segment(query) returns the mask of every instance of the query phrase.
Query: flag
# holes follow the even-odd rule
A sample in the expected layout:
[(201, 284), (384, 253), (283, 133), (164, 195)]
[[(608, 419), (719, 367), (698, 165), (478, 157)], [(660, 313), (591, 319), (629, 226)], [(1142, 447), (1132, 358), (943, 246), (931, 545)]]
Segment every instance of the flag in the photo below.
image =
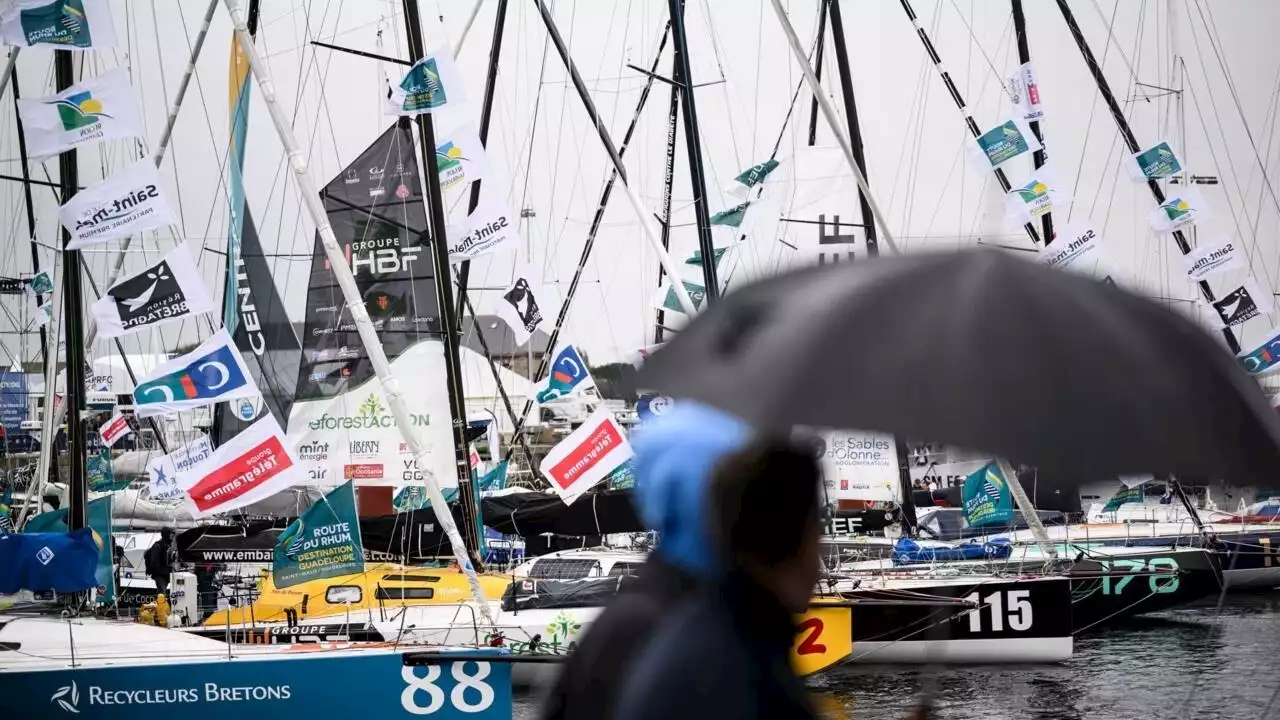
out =
[(634, 488), (636, 480), (634, 462), (633, 460), (628, 460), (618, 467), (605, 478), (605, 481), (611, 490), (618, 490)]
[(431, 53), (413, 65), (397, 87), (392, 87), (385, 105), (386, 114), (405, 116), (414, 116), (446, 107), (454, 107), (466, 100), (461, 77), (458, 73), (452, 55), (447, 48)]
[(91, 310), (97, 325), (99, 338), (111, 338), (149, 328), (163, 325), (214, 310), (215, 306), (184, 243), (173, 250), (161, 261), (130, 277), (120, 280), (109, 288), (102, 298), (92, 305)]
[(502, 490), (506, 488), (507, 474), (509, 465), (508, 461), (502, 461), (477, 481), (478, 488), (481, 492)]
[(1213, 215), (1207, 202), (1198, 190), (1189, 186), (1176, 186), (1171, 189), (1164, 202), (1148, 214), (1149, 224), (1156, 233), (1170, 233), (1201, 221), (1211, 219)]
[[(406, 485), (398, 490), (392, 500), (393, 509), (398, 513), (413, 512), (426, 509), (431, 507), (431, 502), (425, 491), (425, 487), (421, 485)], [(441, 488), (442, 495), (446, 503), (451, 503), (455, 500), (458, 491), (457, 487)]]
[(119, 440), (128, 434), (132, 431), (127, 417), (120, 413), (118, 413), (100, 427), (99, 433), (107, 447), (112, 447)]
[(1077, 265), (1094, 254), (1100, 243), (1100, 235), (1090, 226), (1082, 222), (1075, 222), (1054, 232), (1054, 241), (1041, 249), (1038, 256), (1040, 261), (1048, 267), (1065, 270)]
[[(684, 309), (671, 284), (667, 283), (660, 291), (662, 301), (659, 307), (665, 310), (683, 313)], [(695, 311), (700, 310), (706, 295), (705, 287), (699, 284), (687, 281), (682, 282), (694, 306)]]
[(552, 487), (566, 505), (571, 504), (585, 492), (603, 480), (623, 463), (632, 458), (634, 454), (621, 428), (607, 408), (601, 408), (551, 450), (545, 457), (539, 467), (540, 472), (550, 480)]
[(267, 498), (294, 485), (306, 484), (299, 466), (287, 449), (287, 442), (275, 418), (268, 413), (221, 446), (208, 458), (178, 478), (179, 486), (183, 489), (187, 508), (194, 518), (235, 510)]
[(1046, 166), (1034, 171), (1033, 176), (1026, 182), (1008, 191), (1005, 197), (1005, 214), (1010, 220), (1024, 224), (1071, 203), (1071, 196), (1063, 191), (1054, 172)]
[[(112, 525), (112, 496), (105, 496), (89, 502), (85, 508), (87, 525), (99, 550), (99, 555), (95, 573), (97, 585), (96, 602), (106, 604), (114, 603), (116, 590), (115, 582)], [(56, 510), (39, 514), (31, 518), (23, 528), (23, 533), (68, 533), (67, 521), (68, 509), (64, 507)]]
[(93, 492), (115, 492), (127, 488), (131, 481), (127, 478), (117, 479), (114, 474), (111, 454), (109, 449), (104, 448), (97, 453), (92, 455), (87, 458), (86, 470), (88, 489)]
[(549, 299), (539, 277), (532, 267), (525, 267), (522, 271), (518, 271), (515, 279), (498, 303), (497, 314), (511, 327), (517, 347), (525, 345), (544, 319), (541, 304)]
[(732, 208), (721, 211), (711, 216), (710, 221), (711, 225), (719, 225), (737, 228), (741, 226), (745, 218), (747, 209), (750, 204), (749, 202), (744, 202)]
[(1202, 281), (1213, 275), (1230, 270), (1243, 268), (1245, 264), (1243, 255), (1231, 240), (1219, 239), (1199, 244), (1194, 250), (1183, 257), (1184, 268), (1187, 278), (1194, 282)]
[(1121, 482), (1128, 487), (1137, 487), (1154, 480), (1154, 476), (1151, 474), (1136, 474), (1134, 475), (1124, 475), (1118, 476)]
[(1026, 122), (1018, 117), (1013, 117), (976, 137), (972, 143), (968, 145), (970, 156), (976, 166), (985, 172), (998, 168), (1008, 161), (1021, 157), (1042, 149), (1041, 145), (1035, 138)]
[(1032, 64), (1028, 62), (1021, 65), (1015, 73), (1008, 81), (1009, 90), (1017, 113), (1015, 116), (1025, 121), (1039, 121), (1045, 116), (1041, 104), (1038, 84), (1035, 78)]
[(962, 496), (965, 519), (970, 527), (975, 527), (998, 524), (1007, 524), (1013, 520), (1014, 515), (1012, 495), (1008, 485), (1010, 480), (1004, 477), (996, 462), (990, 462), (966, 478), (963, 487)]
[(469, 466), (474, 473), (479, 472), (482, 465), (482, 461), (479, 453), (474, 443), (468, 443), (468, 456)]
[(739, 174), (730, 185), (726, 188), (726, 192), (736, 197), (743, 198), (747, 197), (751, 189), (755, 187), (779, 166), (779, 162), (772, 158), (747, 169)]
[(646, 422), (671, 410), (674, 405), (674, 400), (669, 396), (653, 394), (645, 394), (638, 397), (636, 405), (637, 418), (642, 422)]
[(1280, 362), (1280, 327), (1273, 329), (1268, 335), (1266, 339), (1256, 347), (1237, 356), (1239, 360), (1246, 370), (1252, 374), (1259, 375), (1274, 370)]
[(84, 80), (53, 96), (39, 99), (19, 99), (18, 109), (26, 137), (29, 157), (39, 161), (92, 141), (140, 137), (144, 134), (127, 72), (124, 68), (117, 68), (95, 78)]
[(141, 417), (188, 410), (237, 398), (261, 396), (241, 357), (224, 327), (193, 351), (160, 364), (138, 384), (133, 393), (136, 414)]
[(278, 588), (284, 588), (319, 579), (358, 574), (364, 571), (363, 549), (353, 483), (347, 482), (328, 493), (285, 528), (278, 538), (273, 550), (273, 585)]
[(108, 0), (17, 0), (8, 11), (0, 15), (0, 44), (22, 47), (49, 45), (58, 49), (79, 50), (116, 47), (118, 43)]
[[(703, 256), (701, 250), (695, 250), (692, 256), (685, 261), (685, 264), (703, 266)], [(713, 253), (714, 263), (718, 264), (725, 253), (728, 252), (729, 248), (714, 248)]]
[(492, 195), (482, 193), (481, 201), (461, 224), (447, 226), (448, 251), (451, 260), (467, 260), (493, 252), (503, 247), (517, 247), (520, 240), (515, 217), (507, 206), (502, 202), (492, 199)]
[(1116, 512), (1121, 505), (1128, 503), (1140, 503), (1144, 501), (1145, 494), (1142, 485), (1135, 485), (1131, 486), (1127, 484), (1118, 490), (1107, 502), (1103, 507), (1102, 512)]
[(437, 136), (436, 157), (441, 189), (447, 189), (465, 185), (484, 178), (489, 173), (489, 165), (485, 149), (473, 124), (467, 123)]
[(150, 492), (149, 496), (151, 500), (158, 500), (182, 498), (185, 494), (179, 482), (183, 475), (194, 467), (213, 455), (213, 446), (208, 436), (201, 437), (165, 455), (151, 460), (147, 466)]
[(570, 394), (579, 389), (584, 390), (595, 387), (595, 383), (585, 362), (574, 346), (569, 345), (560, 350), (551, 365), (549, 375), (540, 385), (535, 397), (539, 403), (545, 403)]
[(1182, 167), (1171, 144), (1165, 141), (1151, 148), (1132, 155), (1126, 160), (1125, 164), (1132, 180), (1136, 182), (1144, 182), (1148, 180), (1165, 178), (1177, 175), (1182, 172)]
[(151, 158), (143, 158), (129, 167), (78, 193), (59, 209), (59, 221), (72, 233), (66, 249), (76, 249), (135, 234), (141, 231), (169, 226), (177, 222), (172, 209), (162, 188), (161, 179)]
[(50, 294), (53, 290), (53, 271), (45, 269), (40, 271), (30, 279), (28, 287), (30, 294), (34, 296)]
[(6, 485), (2, 493), (0, 491), (0, 535), (12, 532), (14, 528), (12, 520), (12, 502), (13, 485)]
[(1257, 316), (1271, 313), (1273, 308), (1273, 298), (1271, 294), (1262, 290), (1251, 276), (1243, 284), (1211, 303), (1223, 326), (1228, 327), (1239, 325)]

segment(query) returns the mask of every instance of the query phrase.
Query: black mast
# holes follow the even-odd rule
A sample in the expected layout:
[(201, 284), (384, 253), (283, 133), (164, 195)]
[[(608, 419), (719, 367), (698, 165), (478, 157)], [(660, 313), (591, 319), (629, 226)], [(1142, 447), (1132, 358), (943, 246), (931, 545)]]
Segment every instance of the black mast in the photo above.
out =
[[(682, 97), (683, 122), (689, 163), (700, 249), (702, 254), (703, 275), (706, 295), (704, 302), (708, 304), (718, 298), (719, 290), (709, 214), (707, 209), (705, 181), (692, 79), (687, 50), (687, 42), (684, 25), (684, 0), (669, 0), (674, 54), (674, 82)], [(672, 282), (681, 282), (680, 278), (672, 278)]]
[[(822, 79), (823, 60), (825, 41), (825, 36), (828, 16), (826, 7), (832, 0), (823, 0), (820, 10), (819, 25), (816, 42), (816, 49), (814, 53), (814, 70), (815, 76), (820, 84)], [(811, 108), (807, 144), (811, 147), (816, 144), (817, 129), (819, 109), (818, 97), (815, 95), (811, 101)]]
[[(463, 521), (460, 531), (477, 572), (482, 570), (476, 524), (477, 499), (470, 471), (465, 433), (466, 419), (459, 353), (459, 336), (456, 325), (458, 316), (455, 310), (445, 229), (445, 221), (439, 180), (433, 120), (429, 112), (416, 117), (421, 138), (424, 174), (428, 193), (430, 226), (436, 285), (440, 306), (440, 320), (445, 348), (446, 373), (453, 430), (459, 504)], [(409, 57), (415, 63), (425, 55), (417, 0), (402, 0), (406, 23)], [(437, 508), (436, 512), (448, 512), (447, 508)]]
[[(672, 198), (678, 115), (679, 111), (680, 87), (673, 84), (671, 90), (667, 127), (668, 131), (665, 162), (664, 189), (661, 216), (662, 225), (661, 232), (661, 241), (664, 249), (669, 249)], [(654, 344), (660, 344), (664, 341), (665, 309), (658, 307), (655, 326)], [(661, 287), (665, 273), (663, 266), (659, 263), (658, 276), (658, 285)], [(673, 78), (675, 74), (673, 58)]]
[[(1014, 26), (1020, 65), (1031, 62), (1022, 0), (1011, 0)], [(1033, 166), (1038, 169), (1044, 165), (1046, 158), (1044, 143), (1039, 120), (1030, 120), (1029, 125), (1031, 130), (1036, 139), (1041, 143), (1042, 148), (1033, 153)], [(1054, 236), (1051, 212), (1047, 212), (1042, 216), (1043, 238), (1046, 247), (1053, 241)], [(1024, 88), (1023, 92), (1028, 93), (1030, 88)]]
[[(11, 78), (13, 89), (17, 134), (21, 163), (21, 168), (26, 214), (28, 225), (33, 274), (40, 272), (39, 246), (36, 240), (36, 227), (25, 134), (18, 109), (18, 103), (20, 96), (19, 79), (15, 68)], [(48, 360), (47, 339), (47, 326), (42, 325), (39, 330), (43, 377), (47, 367)], [(44, 303), (44, 294), (36, 294), (37, 307)]]
[[(85, 380), (80, 374), (85, 365), (83, 308), (80, 251), (63, 249), (62, 253), (63, 275), (63, 307), (66, 344), (66, 368), (67, 442), (69, 462), (68, 508), (67, 525), (70, 532), (86, 527), (87, 484), (86, 471), (86, 450), (82, 414), (85, 407)], [(65, 205), (76, 194), (78, 181), (77, 151), (73, 148), (62, 153), (59, 158), (61, 203)], [(73, 55), (69, 50), (56, 50), (55, 55), (56, 88), (61, 92), (74, 84)], [(44, 418), (48, 421), (52, 420), (55, 395), (54, 388), (46, 388)], [(62, 237), (64, 248), (71, 240), (70, 231), (63, 226)]]
[[(851, 149), (854, 159), (866, 178), (869, 186), (869, 177), (860, 130), (852, 83), (850, 66), (839, 0), (828, 0), (827, 5), (829, 14), (846, 117), (849, 127)], [(860, 186), (857, 190), (862, 221), (866, 236), (867, 254), (872, 257), (879, 255), (875, 222), (867, 199)]]

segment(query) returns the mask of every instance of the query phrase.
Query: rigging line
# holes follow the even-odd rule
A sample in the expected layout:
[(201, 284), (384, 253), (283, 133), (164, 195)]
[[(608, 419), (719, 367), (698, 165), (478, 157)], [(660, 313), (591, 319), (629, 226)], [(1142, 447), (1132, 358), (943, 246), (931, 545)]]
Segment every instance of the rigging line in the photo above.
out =
[[(1077, 197), (1084, 167), (1083, 159), (1087, 154), (1087, 149), (1092, 135), (1091, 129), (1101, 97), (1095, 96), (1092, 103), (1088, 122), (1085, 129), (1083, 146), (1081, 152), (1081, 161), (1077, 163), (1077, 173), (1073, 187), (1072, 196)], [(1110, 22), (1106, 24), (1108, 37), (1111, 37), (1119, 6), (1118, 2), (1114, 7)], [(1109, 42), (1104, 45), (1100, 66), (1105, 69), (1108, 55), (1112, 46)], [(1067, 210), (1067, 221), (1071, 221), (1075, 208), (1074, 201)], [(1117, 128), (1112, 140), (1112, 148), (1121, 134)], [(1095, 190), (1094, 201), (1094, 207), (1097, 201), (1097, 190)], [(1110, 161), (1110, 152), (1107, 159)]]
[[(1115, 42), (1116, 48), (1127, 68), (1131, 79), (1136, 83), (1138, 79), (1137, 73), (1132, 63), (1119, 45), (1113, 34), (1115, 19), (1121, 4), (1119, 1), (1114, 5), (1110, 23), (1107, 22), (1101, 8), (1098, 3), (1098, 0), (1091, 0), (1095, 12), (1102, 21), (1108, 32), (1106, 40), (1104, 44), (1108, 46)], [(1144, 0), (1141, 12), (1145, 13), (1146, 4)], [(1106, 53), (1104, 49), (1104, 58)]]
[[(969, 56), (970, 62), (973, 47), (977, 47), (979, 52), (987, 64), (992, 74), (1000, 84), (1002, 89), (1007, 96), (1012, 97), (1012, 95), (999, 71), (995, 66), (976, 36), (971, 25), (964, 17), (954, 0), (950, 0), (950, 4), (966, 29), (970, 37)], [(971, 73), (967, 67), (966, 82), (970, 81)], [(973, 12), (971, 4), (971, 13)]]
[[(541, 103), (547, 67), (547, 60), (550, 43), (549, 33), (544, 38), (537, 89), (535, 95), (533, 111), (533, 116), (529, 133), (527, 137), (528, 145), (528, 153), (524, 167), (525, 175), (520, 198), (520, 207), (521, 221), (525, 224), (527, 233), (532, 223), (527, 222), (524, 211), (528, 198), (529, 181), (533, 170), (533, 164), (532, 160), (541, 107)], [(551, 9), (554, 13), (555, 0), (552, 0)]]
[[(161, 59), (159, 63), (160, 87), (163, 102), (165, 107), (172, 107), (169, 98), (167, 79), (165, 68), (166, 64), (163, 60), (163, 45), (160, 38), (155, 0), (151, 0), (151, 16), (154, 37), (157, 54)], [(179, 226), (185, 228), (186, 223), (185, 208), (181, 192), (177, 192)], [(181, 186), (178, 170), (179, 164), (177, 156), (177, 148), (173, 147), (172, 152), (173, 159), (172, 168), (176, 188)], [(179, 15), (183, 15), (182, 10), (178, 8)], [(142, 90), (145, 96), (145, 89)]]
[[(1267, 147), (1264, 155), (1265, 161), (1262, 167), (1264, 177), (1268, 171), (1268, 167), (1271, 161), (1277, 126), (1277, 120), (1280, 115), (1278, 111), (1278, 103), (1280, 103), (1280, 67), (1278, 67), (1271, 97), (1271, 106), (1267, 115), (1269, 119), (1270, 128), (1267, 133)], [(1262, 197), (1263, 189), (1260, 185), (1258, 198), (1251, 229), (1255, 236), (1261, 219), (1263, 198)], [(1264, 120), (1264, 126), (1269, 121)]]

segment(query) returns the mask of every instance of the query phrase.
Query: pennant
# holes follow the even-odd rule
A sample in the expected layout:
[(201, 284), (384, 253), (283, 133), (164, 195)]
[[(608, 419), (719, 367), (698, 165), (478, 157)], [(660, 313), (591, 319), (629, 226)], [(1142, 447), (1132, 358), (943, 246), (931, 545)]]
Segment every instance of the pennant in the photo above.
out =
[(413, 65), (397, 87), (392, 88), (385, 106), (386, 114), (410, 117), (458, 105), (466, 100), (461, 77), (458, 73), (451, 53), (446, 48), (428, 55)]
[[(662, 309), (675, 312), (684, 313), (684, 310), (671, 284), (667, 282), (659, 292), (663, 302), (658, 306)], [(695, 311), (700, 311), (706, 295), (705, 287), (699, 284), (687, 281), (682, 282), (694, 306)]]
[(1127, 484), (1118, 490), (1107, 502), (1103, 507), (1102, 512), (1116, 512), (1122, 504), (1131, 503), (1140, 503), (1144, 501), (1145, 494), (1141, 484), (1135, 485), (1129, 485)]
[(580, 389), (585, 390), (596, 385), (585, 362), (574, 346), (568, 345), (559, 352), (551, 365), (550, 374), (540, 385), (536, 398), (539, 403), (545, 403), (568, 395)]
[(1035, 78), (1032, 64), (1028, 62), (1021, 65), (1012, 77), (1008, 78), (1008, 86), (1016, 113), (1015, 117), (1025, 121), (1037, 121), (1043, 119), (1044, 113), (1041, 105), (1038, 85)]
[(52, 271), (46, 269), (39, 272), (29, 280), (28, 289), (29, 293), (34, 296), (52, 294), (53, 288)]
[(744, 221), (749, 204), (749, 202), (744, 202), (732, 208), (717, 213), (711, 216), (710, 221), (711, 225), (718, 225), (736, 228), (740, 227)]
[(504, 246), (514, 247), (519, 244), (520, 236), (516, 228), (517, 223), (515, 217), (508, 207), (488, 195), (482, 194), (482, 198), (475, 211), (470, 213), (462, 224), (446, 226), (450, 259), (455, 261), (471, 259), (493, 252)]
[(635, 456), (621, 428), (608, 408), (601, 408), (551, 450), (545, 457), (539, 467), (540, 472), (550, 480), (552, 487), (566, 505), (570, 505), (585, 492), (603, 480), (618, 467)]
[(153, 500), (180, 499), (186, 496), (180, 481), (184, 474), (213, 455), (213, 447), (209, 436), (201, 437), (163, 456), (151, 460), (147, 466), (150, 492), (149, 497)]
[(15, 11), (0, 17), (0, 44), (22, 47), (49, 45), (58, 49), (79, 50), (116, 47), (118, 43), (108, 0), (17, 0)]
[[(685, 261), (685, 264), (699, 266), (703, 266), (703, 256), (701, 250), (695, 250), (692, 256)], [(718, 266), (719, 262), (724, 255), (730, 248), (713, 248), (713, 261)]]
[(1219, 240), (1198, 245), (1192, 252), (1183, 257), (1185, 273), (1189, 280), (1198, 282), (1218, 273), (1245, 267), (1243, 255), (1231, 240)]
[(127, 488), (131, 481), (126, 478), (118, 480), (114, 474), (110, 450), (104, 448), (98, 453), (91, 455), (87, 458), (86, 471), (88, 483), (88, 489), (92, 492), (113, 492)]
[(726, 188), (726, 192), (736, 197), (745, 198), (749, 195), (750, 191), (760, 183), (779, 166), (779, 162), (773, 158), (745, 170), (739, 174), (730, 185)]
[(1098, 248), (1100, 240), (1097, 232), (1091, 227), (1082, 223), (1073, 223), (1055, 232), (1054, 242), (1040, 250), (1039, 259), (1045, 266), (1064, 270), (1076, 265), (1093, 255)]
[(1036, 170), (1028, 181), (1006, 193), (1005, 202), (1006, 217), (1020, 224), (1026, 224), (1056, 209), (1060, 209), (1069, 204), (1072, 198), (1061, 190), (1055, 174), (1046, 166)]
[(477, 481), (480, 492), (492, 492), (505, 489), (506, 487), (508, 469), (509, 465), (508, 461), (502, 461)]
[(1263, 291), (1251, 276), (1240, 286), (1213, 302), (1211, 304), (1223, 326), (1228, 327), (1240, 325), (1248, 320), (1263, 314), (1271, 314), (1273, 307), (1273, 299), (1271, 294)]
[(1154, 231), (1160, 233), (1170, 233), (1203, 220), (1212, 219), (1212, 212), (1199, 191), (1189, 186), (1177, 186), (1176, 192), (1171, 192), (1161, 204), (1148, 215), (1149, 223)]
[(489, 165), (485, 149), (474, 126), (468, 123), (452, 130), (437, 137), (436, 155), (441, 189), (449, 189), (483, 179), (489, 173)]
[(518, 272), (515, 279), (498, 304), (497, 313), (511, 329), (517, 346), (525, 345), (544, 319), (540, 304), (547, 299), (545, 291), (540, 279), (531, 267), (526, 267), (523, 272)]
[(99, 337), (111, 338), (148, 328), (160, 326), (197, 315), (214, 311), (215, 307), (200, 277), (199, 272), (185, 244), (180, 244), (163, 259), (134, 276), (119, 281), (108, 289), (105, 295), (91, 306), (91, 310), (97, 324)]
[(77, 249), (138, 233), (147, 230), (168, 226), (177, 222), (172, 209), (163, 191), (160, 177), (151, 158), (143, 158), (131, 166), (78, 193), (58, 211), (60, 222), (72, 233), (66, 249)]
[(305, 484), (305, 476), (287, 448), (287, 442), (275, 418), (268, 413), (221, 446), (208, 458), (179, 477), (179, 485), (184, 491), (186, 506), (194, 518), (235, 510), (272, 496), (294, 485)]
[(1153, 179), (1167, 178), (1182, 173), (1182, 167), (1170, 143), (1165, 141), (1151, 148), (1129, 156), (1125, 164), (1131, 178), (1136, 182), (1143, 182)]
[(970, 527), (1010, 523), (1014, 516), (1012, 494), (1008, 486), (1009, 480), (1004, 477), (996, 462), (990, 462), (966, 478), (963, 488), (963, 505), (966, 521)]
[(364, 573), (363, 549), (353, 484), (348, 482), (331, 491), (302, 514), (282, 531), (273, 549), (273, 584), (278, 588), (285, 588), (315, 580)]
[(19, 99), (18, 109), (26, 137), (28, 153), (33, 159), (42, 160), (89, 142), (140, 137), (144, 134), (127, 72), (124, 68), (117, 68), (95, 78), (85, 80), (54, 96), (38, 99)]
[(118, 413), (100, 427), (99, 433), (103, 441), (107, 447), (113, 447), (117, 441), (132, 432), (128, 417), (120, 413)]
[(1009, 161), (1042, 149), (1041, 144), (1037, 141), (1024, 120), (1014, 117), (976, 137), (973, 143), (968, 145), (970, 156), (984, 172), (997, 168)]
[(135, 389), (133, 393), (136, 414), (141, 417), (188, 410), (236, 398), (260, 396), (260, 392), (251, 378), (242, 358), (224, 327), (191, 352), (160, 364)]

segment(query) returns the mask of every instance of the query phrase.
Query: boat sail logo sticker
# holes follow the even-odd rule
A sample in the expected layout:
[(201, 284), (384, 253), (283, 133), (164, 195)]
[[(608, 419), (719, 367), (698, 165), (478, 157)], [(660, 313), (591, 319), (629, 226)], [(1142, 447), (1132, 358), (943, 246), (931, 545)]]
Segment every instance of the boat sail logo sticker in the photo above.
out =
[(78, 686), (74, 680), (69, 686), (62, 686), (52, 696), (50, 702), (56, 702), (62, 710), (79, 715), (78, 705), (79, 697)]

